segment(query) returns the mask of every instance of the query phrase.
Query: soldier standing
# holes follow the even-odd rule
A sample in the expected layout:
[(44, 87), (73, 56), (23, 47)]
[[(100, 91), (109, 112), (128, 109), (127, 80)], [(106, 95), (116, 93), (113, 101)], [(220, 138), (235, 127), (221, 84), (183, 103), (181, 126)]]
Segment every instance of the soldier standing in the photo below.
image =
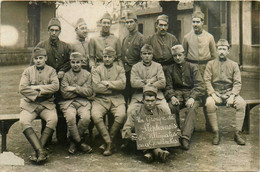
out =
[[(32, 55), (33, 63), (34, 65), (27, 68), (23, 72), (19, 87), (19, 92), (23, 95), (20, 106), (21, 107), (20, 118), (20, 122), (22, 126), (23, 133), (34, 149), (35, 150), (32, 154), (30, 159), (35, 162), (41, 163), (47, 159), (47, 155), (43, 149), (47, 141), (52, 135), (55, 129), (58, 120), (54, 102), (54, 94), (59, 88), (59, 81), (55, 69), (47, 65), (46, 64), (47, 58), (45, 50), (40, 48), (35, 48)], [(46, 122), (46, 126), (42, 133), (40, 140), (36, 134), (33, 128), (31, 123), (38, 115)]]
[[(183, 43), (183, 47), (185, 51), (186, 61), (193, 63), (198, 65), (198, 69), (203, 77), (205, 69), (206, 68), (206, 64), (211, 60), (215, 58), (216, 54), (216, 49), (214, 37), (209, 33), (203, 29), (204, 19), (204, 14), (200, 11), (195, 11), (192, 15), (192, 23), (193, 29), (191, 32), (184, 36)], [(206, 110), (205, 105), (207, 95), (206, 95), (202, 97), (202, 102), (204, 114), (206, 121), (206, 126), (207, 130), (211, 130), (209, 124)]]
[[(103, 64), (101, 64), (96, 68), (92, 70), (92, 74), (93, 88), (96, 94), (96, 95), (92, 104), (92, 111), (91, 109), (92, 118), (97, 129), (103, 138), (105, 142), (105, 147), (104, 145), (105, 150), (103, 153), (104, 156), (108, 156), (112, 154), (112, 143), (116, 135), (122, 126), (126, 115), (125, 110), (125, 101), (121, 91), (125, 89), (126, 80), (124, 68), (114, 63), (114, 60), (116, 56), (115, 50), (111, 47), (106, 47), (103, 52)], [(114, 121), (109, 132), (102, 118), (109, 112), (112, 112), (111, 113), (114, 117)]]
[(218, 58), (212, 61), (208, 62), (204, 75), (204, 79), (206, 84), (207, 92), (209, 96), (206, 101), (206, 105), (208, 114), (209, 121), (212, 127), (214, 134), (213, 141), (212, 139), (212, 144), (217, 145), (219, 144), (220, 140), (218, 125), (216, 112), (217, 108), (216, 104), (217, 105), (226, 104), (227, 107), (234, 107), (236, 110), (236, 130), (234, 139), (238, 145), (245, 145), (245, 141), (242, 137), (241, 133), (245, 115), (246, 102), (244, 100), (239, 94), (241, 87), (241, 76), (238, 64), (227, 58), (229, 51), (230, 46), (227, 40), (223, 39), (220, 39), (217, 44), (217, 48)]
[(168, 28), (168, 16), (163, 14), (163, 15), (158, 16), (156, 24), (157, 32), (148, 38), (145, 43), (146, 43), (152, 46), (154, 51), (153, 61), (154, 61), (161, 64), (163, 67), (164, 72), (167, 67), (168, 66), (174, 63), (173, 58), (172, 60), (171, 47), (172, 47), (177, 44), (178, 44), (178, 42), (177, 38), (173, 35), (167, 32)]
[(101, 30), (100, 35), (94, 38), (90, 39), (89, 48), (90, 54), (89, 52), (90, 56), (89, 66), (92, 71), (93, 66), (94, 67), (96, 67), (102, 63), (103, 56), (103, 52), (104, 48), (108, 47), (112, 47), (116, 52), (115, 61), (117, 61), (117, 64), (121, 66), (122, 66), (121, 55), (121, 44), (119, 38), (118, 38), (111, 33), (110, 34), (110, 30), (112, 23), (112, 18), (109, 13), (105, 13), (102, 17), (100, 21), (101, 25)]
[(75, 31), (77, 35), (76, 39), (78, 40), (73, 44), (71, 45), (73, 50), (73, 51), (81, 53), (82, 57), (83, 55), (82, 68), (88, 70), (89, 72), (89, 43), (87, 39), (87, 35), (88, 31), (87, 29), (87, 25), (84, 19), (83, 18), (79, 18), (76, 24)]
[(123, 40), (122, 47), (122, 59), (124, 66), (126, 74), (126, 88), (124, 92), (124, 94), (126, 102), (130, 101), (133, 90), (131, 86), (130, 79), (131, 70), (132, 66), (140, 61), (141, 61), (140, 55), (141, 53), (141, 49), (143, 45), (143, 36), (137, 29), (138, 24), (137, 17), (133, 12), (128, 12), (125, 19), (126, 28), (128, 29), (129, 33)]
[[(62, 110), (67, 123), (68, 128), (70, 137), (70, 144), (69, 153), (74, 154), (77, 149), (88, 153), (92, 151), (92, 148), (84, 142), (83, 136), (88, 128), (90, 121), (90, 114), (91, 104), (88, 98), (93, 95), (92, 83), (91, 78), (91, 74), (87, 71), (82, 68), (83, 61), (84, 59), (82, 55), (78, 52), (74, 52), (70, 54), (70, 59), (71, 69), (67, 72), (66, 72), (62, 80), (61, 87), (61, 93), (64, 100), (59, 102), (61, 110)], [(79, 118), (78, 123), (76, 123), (77, 119), (76, 120), (77, 115)]]
[(200, 104), (200, 97), (204, 94), (205, 90), (204, 82), (200, 73), (197, 68), (197, 65), (185, 61), (185, 57), (184, 50), (182, 45), (176, 45), (172, 47), (172, 52), (175, 63), (168, 68), (165, 73), (166, 79), (166, 83), (165, 96), (168, 101), (172, 114), (176, 114), (176, 119), (179, 126), (180, 127), (179, 117), (179, 113), (182, 108), (187, 108), (186, 113), (187, 114), (182, 132), (181, 141), (183, 149), (188, 150), (191, 138), (195, 125), (197, 110)]

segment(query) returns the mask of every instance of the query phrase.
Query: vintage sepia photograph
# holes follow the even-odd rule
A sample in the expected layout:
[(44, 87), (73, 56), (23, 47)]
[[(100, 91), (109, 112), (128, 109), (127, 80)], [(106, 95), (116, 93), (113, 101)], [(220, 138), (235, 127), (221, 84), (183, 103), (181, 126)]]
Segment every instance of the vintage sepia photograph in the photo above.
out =
[(47, 0), (43, 1), (33, 0), (0, 0), (0, 171), (6, 172), (15, 171), (27, 172), (42, 171), (80, 172), (89, 171), (141, 172), (162, 171), (253, 171), (260, 171), (259, 151), (260, 71), (260, 1), (218, 0), (169, 0), (165, 1), (153, 0)]

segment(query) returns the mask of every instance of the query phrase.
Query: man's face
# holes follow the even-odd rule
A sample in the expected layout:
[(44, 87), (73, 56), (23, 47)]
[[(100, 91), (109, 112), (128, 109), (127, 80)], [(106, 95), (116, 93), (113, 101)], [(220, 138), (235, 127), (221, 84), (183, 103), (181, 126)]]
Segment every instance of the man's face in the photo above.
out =
[(146, 109), (150, 111), (154, 109), (156, 104), (156, 97), (154, 96), (148, 96), (147, 94), (144, 98), (143, 102)]
[(60, 26), (50, 26), (48, 31), (49, 35), (49, 37), (53, 40), (58, 39), (59, 35), (60, 35), (61, 31), (59, 27)]
[(109, 33), (110, 31), (111, 24), (111, 20), (107, 19), (103, 19), (101, 20), (102, 32), (105, 33)]
[(177, 64), (181, 64), (185, 61), (185, 57), (184, 52), (181, 52), (173, 55), (174, 60)]
[(126, 26), (129, 32), (131, 32), (135, 31), (135, 30), (137, 26), (137, 24), (135, 20), (133, 19), (126, 19)]
[(75, 59), (76, 60), (70, 60), (71, 67), (74, 72), (79, 72), (81, 70), (82, 62), (83, 61), (79, 60)]
[(192, 25), (195, 32), (201, 32), (203, 29), (203, 24), (204, 22), (200, 19), (202, 18), (192, 18)]
[(47, 56), (35, 56), (33, 59), (33, 61), (36, 67), (39, 68), (44, 67), (46, 63), (47, 59)]
[(218, 46), (217, 48), (217, 52), (220, 59), (226, 58), (229, 53), (229, 48), (226, 46)]
[(164, 36), (167, 32), (168, 28), (168, 23), (167, 22), (162, 20), (158, 20), (157, 27), (157, 31), (158, 31), (160, 35)]
[(87, 31), (87, 25), (80, 25), (76, 30), (76, 35), (77, 33), (78, 37), (82, 38), (86, 38), (87, 36), (88, 29)]
[(143, 61), (144, 64), (150, 64), (152, 60), (153, 56), (153, 53), (150, 51), (146, 50), (141, 52), (141, 57)]
[(104, 54), (103, 57), (103, 61), (105, 66), (111, 66), (113, 64), (115, 57), (112, 55)]

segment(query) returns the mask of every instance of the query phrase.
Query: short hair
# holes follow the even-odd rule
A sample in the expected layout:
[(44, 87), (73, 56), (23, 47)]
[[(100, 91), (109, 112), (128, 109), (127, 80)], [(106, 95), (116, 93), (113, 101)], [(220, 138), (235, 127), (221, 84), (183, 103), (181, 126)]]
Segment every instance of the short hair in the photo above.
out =
[(151, 51), (153, 54), (153, 47), (151, 45), (147, 44), (145, 44), (141, 49), (141, 53), (146, 50), (147, 51)]
[(143, 93), (143, 101), (145, 98), (145, 96), (151, 96), (149, 97), (155, 96), (153, 97), (157, 98), (157, 94), (155, 92), (149, 91), (147, 91)]

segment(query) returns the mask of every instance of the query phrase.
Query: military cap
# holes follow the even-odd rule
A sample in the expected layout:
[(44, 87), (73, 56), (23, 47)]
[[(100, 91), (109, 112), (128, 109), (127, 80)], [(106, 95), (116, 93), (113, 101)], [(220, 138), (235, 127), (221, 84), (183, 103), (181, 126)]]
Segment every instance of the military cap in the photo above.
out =
[(147, 44), (146, 44), (141, 48), (141, 52), (148, 51), (152, 52), (153, 54), (153, 47), (151, 45)]
[(70, 54), (70, 60), (83, 60), (83, 57), (81, 53), (77, 52), (74, 52)]
[(47, 56), (46, 50), (42, 48), (37, 47), (33, 49), (32, 55), (33, 57), (42, 56)]
[(100, 21), (103, 19), (108, 19), (112, 21), (112, 17), (111, 16), (107, 11), (106, 13), (104, 13)]
[(143, 88), (143, 93), (148, 92), (152, 92), (156, 94), (157, 96), (158, 89), (154, 86), (150, 84), (151, 85), (145, 85)]
[(204, 14), (200, 11), (194, 11), (192, 15), (192, 18), (202, 18), (200, 19), (204, 20)]
[(137, 20), (137, 17), (135, 13), (130, 11), (128, 11), (126, 15), (125, 19), (132, 19)]
[(162, 20), (168, 23), (168, 16), (164, 14), (162, 15), (160, 15), (157, 17), (157, 21)]
[(220, 39), (217, 44), (216, 46), (218, 47), (219, 46), (227, 46), (229, 49), (230, 46), (227, 40), (225, 39)]
[(79, 18), (76, 23), (75, 27), (77, 28), (82, 25), (87, 25), (84, 19), (83, 18)]
[(173, 55), (184, 52), (184, 50), (183, 46), (179, 44), (180, 45), (176, 45), (171, 48), (171, 52), (172, 54)]
[(112, 56), (116, 55), (116, 51), (111, 47), (106, 47), (103, 51), (103, 55), (106, 55), (104, 54)]
[(59, 20), (56, 18), (52, 18), (49, 22), (48, 26), (48, 30), (51, 26), (59, 26), (57, 27), (61, 28), (61, 24)]

